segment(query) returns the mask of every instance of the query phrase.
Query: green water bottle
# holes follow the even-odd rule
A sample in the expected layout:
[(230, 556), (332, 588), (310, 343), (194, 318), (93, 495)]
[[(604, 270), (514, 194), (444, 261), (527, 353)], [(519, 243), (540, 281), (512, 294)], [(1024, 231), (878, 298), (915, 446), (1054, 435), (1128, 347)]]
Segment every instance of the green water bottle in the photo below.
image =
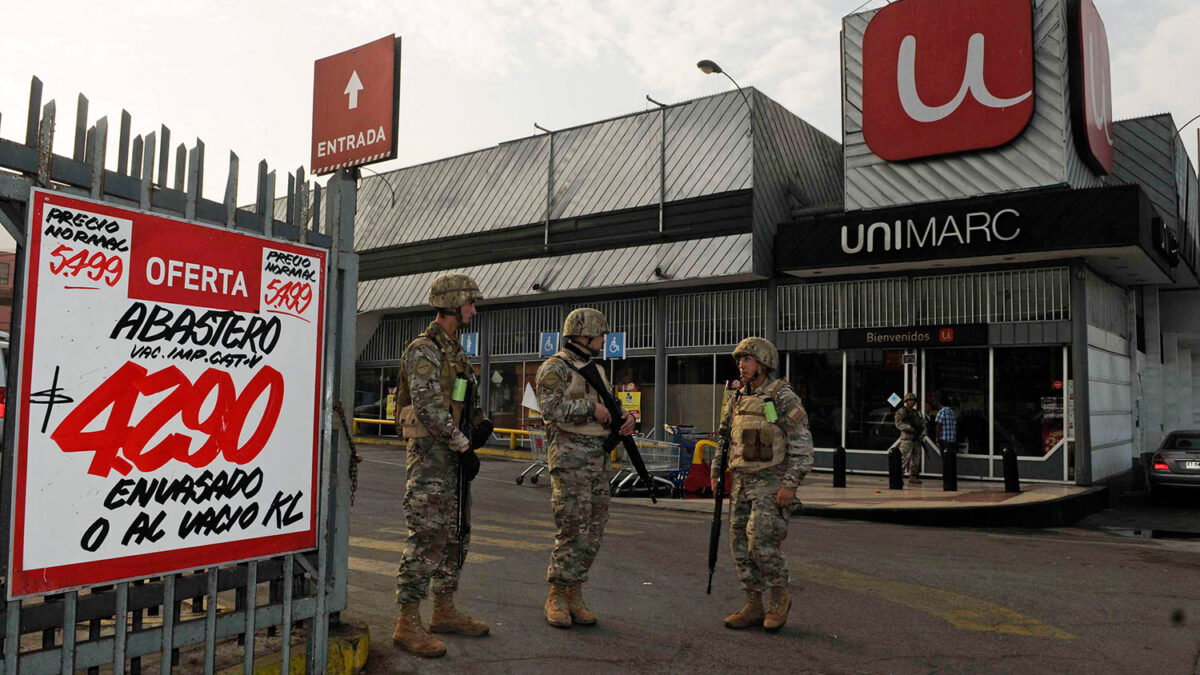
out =
[(764, 413), (766, 420), (770, 423), (777, 422), (778, 416), (774, 401), (771, 397), (764, 401)]
[(452, 392), (452, 400), (455, 402), (464, 402), (465, 400), (467, 389), (467, 379), (460, 377), (455, 380)]

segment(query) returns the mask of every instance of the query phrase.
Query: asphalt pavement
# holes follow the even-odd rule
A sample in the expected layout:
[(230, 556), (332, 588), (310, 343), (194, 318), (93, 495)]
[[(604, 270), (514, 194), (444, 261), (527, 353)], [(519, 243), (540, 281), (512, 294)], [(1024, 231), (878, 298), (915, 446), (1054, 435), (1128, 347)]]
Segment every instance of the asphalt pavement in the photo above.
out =
[(472, 546), (458, 597), (460, 607), (493, 626), (486, 638), (449, 637), (447, 657), (427, 661), (408, 655), (389, 642), (395, 616), (394, 575), (403, 542), (404, 453), (396, 449), (364, 448), (358, 498), (351, 514), (350, 607), (345, 617), (369, 623), (373, 639), (366, 673), (538, 673), (580, 669), (586, 672), (814, 672), (844, 673), (1005, 672), (1197, 672), (1200, 638), (1200, 540), (1135, 536), (1107, 528), (1107, 521), (1049, 530), (939, 528), (796, 516), (785, 546), (791, 572), (794, 605), (788, 625), (779, 633), (725, 630), (720, 619), (740, 606), (742, 598), (729, 557), (725, 531), (712, 596), (704, 594), (709, 515), (642, 506), (615, 498), (605, 543), (586, 588), (589, 604), (601, 619), (597, 628), (552, 629), (540, 611), (546, 595), (545, 570), (553, 535), (548, 482), (513, 484), (522, 463), (487, 459), (476, 483)]

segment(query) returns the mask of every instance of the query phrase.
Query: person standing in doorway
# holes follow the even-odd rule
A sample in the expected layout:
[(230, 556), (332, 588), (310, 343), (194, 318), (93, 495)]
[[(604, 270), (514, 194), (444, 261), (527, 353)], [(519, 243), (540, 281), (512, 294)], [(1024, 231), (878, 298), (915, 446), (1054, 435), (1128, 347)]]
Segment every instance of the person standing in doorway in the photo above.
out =
[(935, 416), (937, 439), (940, 451), (944, 454), (951, 450), (957, 451), (957, 422), (955, 413), (951, 407), (950, 396), (944, 395), (941, 398), (941, 408)]
[(924, 415), (916, 409), (918, 398), (915, 393), (907, 393), (903, 400), (903, 406), (896, 411), (894, 418), (896, 428), (900, 430), (901, 435), (897, 442), (902, 454), (903, 472), (907, 475), (909, 484), (920, 484), (921, 438), (925, 428), (925, 422)]

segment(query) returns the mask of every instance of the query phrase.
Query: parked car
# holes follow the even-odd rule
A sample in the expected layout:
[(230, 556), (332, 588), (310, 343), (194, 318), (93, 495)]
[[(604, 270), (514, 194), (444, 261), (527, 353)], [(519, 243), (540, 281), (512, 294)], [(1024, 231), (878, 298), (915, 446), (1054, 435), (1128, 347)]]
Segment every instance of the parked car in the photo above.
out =
[(1200, 489), (1200, 430), (1182, 430), (1168, 433), (1157, 450), (1140, 454), (1142, 465), (1145, 469), (1147, 489), (1152, 499), (1159, 497), (1165, 488), (1193, 488)]

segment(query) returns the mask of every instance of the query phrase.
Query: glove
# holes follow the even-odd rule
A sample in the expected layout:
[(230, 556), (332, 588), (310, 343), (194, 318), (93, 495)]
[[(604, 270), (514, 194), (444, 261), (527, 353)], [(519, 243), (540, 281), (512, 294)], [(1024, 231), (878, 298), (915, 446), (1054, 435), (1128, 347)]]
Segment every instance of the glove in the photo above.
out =
[(485, 418), (476, 424), (470, 439), (470, 448), (478, 448), (484, 446), (490, 438), (494, 429), (494, 423), (489, 419)]
[(468, 482), (473, 481), (480, 471), (480, 461), (477, 455), (473, 449), (469, 449), (459, 455), (459, 461), (465, 477)]

